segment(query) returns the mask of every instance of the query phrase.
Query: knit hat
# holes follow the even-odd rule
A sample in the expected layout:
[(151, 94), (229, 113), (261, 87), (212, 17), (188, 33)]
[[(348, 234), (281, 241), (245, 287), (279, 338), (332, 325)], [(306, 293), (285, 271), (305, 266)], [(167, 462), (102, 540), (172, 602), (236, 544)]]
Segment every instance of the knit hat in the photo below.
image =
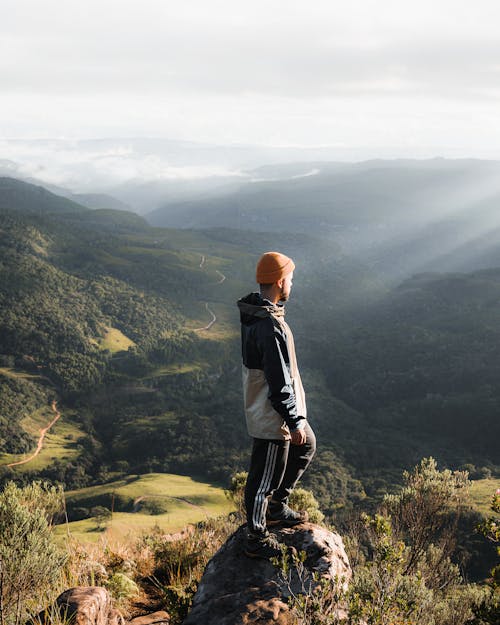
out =
[(271, 251), (263, 254), (258, 261), (256, 269), (256, 279), (258, 284), (273, 284), (290, 273), (295, 269), (295, 265), (292, 259), (281, 253)]

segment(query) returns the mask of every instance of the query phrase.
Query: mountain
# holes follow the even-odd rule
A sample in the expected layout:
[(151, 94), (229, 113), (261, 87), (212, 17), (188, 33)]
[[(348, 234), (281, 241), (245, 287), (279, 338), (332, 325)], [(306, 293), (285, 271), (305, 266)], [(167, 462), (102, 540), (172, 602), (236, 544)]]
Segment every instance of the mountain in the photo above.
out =
[(107, 209), (120, 210), (132, 212), (132, 208), (127, 204), (109, 195), (96, 193), (95, 194), (89, 193), (85, 194), (81, 193), (74, 193), (70, 195), (70, 199), (72, 199), (83, 206), (92, 209)]
[(286, 316), (294, 330), (311, 420), (320, 440), (317, 457), (305, 479), (328, 511), (373, 496), (400, 478), (401, 471), (430, 453), (451, 466), (470, 464), (480, 470), (497, 471), (496, 422), (500, 400), (495, 312), (498, 308), (499, 282), (498, 269), (468, 273), (420, 275), (389, 288), (386, 279), (328, 237), (284, 230), (263, 232), (222, 227), (199, 230), (152, 227), (137, 214), (111, 210), (91, 210), (20, 181), (1, 181), (0, 208), (0, 377), (2, 388), (0, 452), (5, 465), (33, 446), (40, 410), (56, 399), (65, 424), (73, 426), (68, 439), (60, 436), (58, 452), (37, 465), (3, 470), (4, 478), (15, 475), (48, 477), (76, 488), (128, 474), (152, 471), (190, 474), (210, 480), (227, 480), (230, 473), (247, 467), (249, 448), (241, 407), (238, 298), (253, 289), (255, 261), (264, 250), (277, 247), (297, 262), (293, 293)]
[(465, 453), (475, 457), (475, 463), (488, 459), (497, 463), (500, 426), (498, 415), (500, 403), (500, 357), (496, 347), (500, 338), (500, 329), (497, 322), (500, 299), (500, 267), (467, 274), (424, 274), (415, 276), (405, 281), (372, 306), (362, 322), (351, 328), (338, 344), (325, 352), (328, 381), (335, 395), (357, 411), (368, 414), (381, 446), (398, 437), (405, 441), (405, 450), (394, 446), (391, 452), (391, 463), (399, 453), (407, 457), (409, 450), (417, 458), (430, 453), (449, 462)]
[[(277, 164), (290, 160), (299, 162), (350, 158), (357, 151), (327, 147), (308, 148), (288, 146), (283, 147), (244, 145), (239, 144), (221, 145), (159, 138), (132, 137), (128, 138), (107, 138), (92, 140), (41, 139), (37, 140), (6, 140), (2, 142), (3, 151), (0, 155), (0, 175), (10, 176), (43, 186), (62, 195), (67, 195), (50, 187), (56, 183), (61, 187), (72, 188), (74, 192), (112, 195), (141, 214), (154, 210), (165, 201), (179, 201), (197, 199), (200, 195), (218, 187), (232, 186), (247, 175), (246, 171), (264, 164)], [(99, 208), (119, 208), (108, 203)]]
[(49, 214), (79, 213), (86, 210), (83, 206), (73, 201), (50, 192), (43, 187), (27, 183), (13, 178), (5, 177), (0, 177), (0, 209), (10, 210), (21, 213), (43, 216)]
[[(211, 229), (203, 232), (152, 228), (139, 216), (122, 211), (91, 211), (60, 198), (49, 203), (51, 196), (26, 183), (5, 185), (4, 210), (0, 210), (1, 250), (0, 332), (1, 376), (8, 381), (15, 377), (17, 386), (4, 395), (5, 411), (21, 439), (16, 446), (12, 437), (4, 439), (1, 449), (10, 461), (28, 445), (21, 420), (30, 415), (16, 413), (15, 395), (32, 410), (54, 398), (75, 415), (75, 426), (85, 429), (85, 462), (55, 462), (43, 467), (44, 475), (81, 487), (118, 466), (123, 468), (197, 473), (221, 479), (245, 465), (248, 448), (241, 411), (236, 300), (252, 288), (254, 265), (262, 249), (274, 245), (273, 235), (256, 235), (224, 229)], [(339, 249), (303, 234), (286, 234), (280, 244), (302, 264), (304, 301), (308, 299), (319, 269), (330, 274), (330, 282), (361, 282), (365, 269), (344, 259)], [(330, 457), (342, 476), (343, 498), (349, 481), (356, 482), (339, 457)], [(342, 317), (351, 299), (360, 297), (353, 292), (336, 299), (335, 312)], [(328, 392), (314, 366), (319, 402), (323, 401)], [(354, 412), (339, 403), (338, 412), (352, 419)], [(340, 262), (335, 273), (327, 271), (337, 258)], [(217, 324), (204, 331), (213, 314)], [(37, 203), (39, 196), (45, 201), (41, 211)], [(369, 298), (369, 288), (360, 298)]]
[(238, 190), (227, 189), (196, 201), (170, 202), (146, 216), (153, 225), (180, 227), (207, 227), (221, 226), (273, 232), (306, 232), (338, 242), (347, 254), (374, 268), (394, 283), (415, 273), (430, 271), (469, 271), (500, 265), (500, 215), (498, 208), (500, 197), (500, 163), (495, 161), (433, 159), (428, 161), (373, 161), (352, 164), (306, 163), (299, 165), (266, 168), (252, 172), (250, 180), (242, 180)]

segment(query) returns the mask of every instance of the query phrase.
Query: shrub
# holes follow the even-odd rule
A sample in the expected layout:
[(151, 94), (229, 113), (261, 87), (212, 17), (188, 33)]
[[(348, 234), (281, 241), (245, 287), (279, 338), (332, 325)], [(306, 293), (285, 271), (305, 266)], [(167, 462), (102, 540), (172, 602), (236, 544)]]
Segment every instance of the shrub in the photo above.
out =
[[(500, 563), (497, 563), (491, 571), (491, 578), (489, 581), (489, 588), (487, 593), (480, 604), (475, 611), (477, 619), (477, 623), (485, 623), (494, 625), (500, 622)], [(497, 556), (500, 556), (500, 518), (491, 514), (478, 528), (481, 533), (489, 540), (496, 545)], [(500, 514), (500, 488), (492, 497), (490, 508), (495, 515)]]
[(23, 488), (18, 487), (12, 482), (8, 482), (0, 496), (0, 624), (18, 625), (26, 619), (28, 609), (36, 611), (36, 598), (56, 583), (60, 576), (67, 556), (60, 552), (53, 541), (51, 529), (51, 520), (62, 502), (62, 489), (35, 482)]
[(151, 553), (154, 563), (152, 574), (150, 580), (156, 588), (162, 598), (162, 602), (172, 619), (172, 625), (182, 622), (186, 617), (199, 581), (209, 560), (237, 527), (234, 519), (219, 518), (207, 520), (175, 539), (158, 531), (144, 536), (139, 544), (139, 548), (147, 547)]
[(321, 523), (324, 518), (324, 514), (320, 511), (318, 502), (312, 492), (300, 487), (295, 488), (290, 497), (289, 502), (291, 507), (298, 510), (304, 510), (308, 512), (310, 522), (315, 523)]
[(235, 473), (231, 478), (230, 488), (226, 491), (226, 495), (233, 501), (236, 507), (238, 513), (243, 519), (245, 516), (245, 508), (244, 495), (248, 474), (247, 472), (244, 471)]
[[(495, 604), (487, 589), (463, 584), (458, 566), (451, 561), (457, 521), (467, 493), (468, 480), (466, 472), (439, 471), (434, 459), (423, 459), (413, 471), (404, 473), (405, 484), (398, 494), (386, 496), (376, 515), (362, 514), (358, 526), (358, 534), (354, 534), (348, 542), (357, 549), (351, 584), (347, 590), (329, 582), (311, 586), (307, 597), (294, 596), (291, 604), (301, 623), (315, 625), (359, 624), (380, 625), (480, 625), (499, 622), (489, 619)], [(480, 607), (483, 620), (473, 620)], [(343, 616), (334, 609), (339, 607), (346, 609)], [(300, 568), (295, 562), (295, 567), (300, 575)]]
[(402, 473), (406, 484), (397, 495), (385, 495), (383, 509), (385, 514), (390, 515), (395, 534), (409, 545), (406, 573), (414, 573), (419, 567), (420, 562), (426, 559), (430, 545), (438, 543), (444, 558), (450, 556), (455, 546), (456, 531), (462, 508), (468, 496), (469, 481), (467, 472), (444, 470), (439, 472), (436, 462), (433, 458), (425, 458), (411, 471)]
[[(321, 523), (324, 518), (324, 514), (320, 511), (318, 502), (312, 492), (300, 487), (296, 487), (290, 497), (289, 503), (292, 508), (308, 511), (309, 516), (309, 520), (314, 523)], [(226, 492), (227, 496), (234, 502), (238, 513), (241, 518), (245, 518), (245, 510), (244, 495), (248, 472), (239, 472), (232, 475), (230, 487)]]
[(120, 604), (125, 600), (130, 599), (139, 594), (139, 589), (136, 583), (129, 577), (123, 573), (119, 572), (116, 572), (108, 579), (105, 585), (113, 598)]

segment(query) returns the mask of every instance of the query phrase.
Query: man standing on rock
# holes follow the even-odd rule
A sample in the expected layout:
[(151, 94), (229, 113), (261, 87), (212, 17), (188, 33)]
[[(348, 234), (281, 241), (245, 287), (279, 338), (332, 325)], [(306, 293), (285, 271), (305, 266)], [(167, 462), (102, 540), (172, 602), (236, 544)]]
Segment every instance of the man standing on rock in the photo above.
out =
[(254, 440), (245, 494), (248, 531), (246, 555), (259, 558), (270, 558), (281, 554), (278, 540), (268, 532), (268, 527), (276, 525), (291, 527), (307, 520), (307, 513), (295, 511), (288, 506), (288, 498), (314, 455), (316, 446), (315, 436), (308, 422), (304, 391), (298, 369), (292, 332), (284, 319), (284, 303), (289, 299), (295, 265), (291, 259), (279, 252), (267, 252), (259, 259), (256, 270), (256, 279), (260, 286), (260, 293), (252, 293), (238, 301), (241, 319), (244, 405), (248, 431)]

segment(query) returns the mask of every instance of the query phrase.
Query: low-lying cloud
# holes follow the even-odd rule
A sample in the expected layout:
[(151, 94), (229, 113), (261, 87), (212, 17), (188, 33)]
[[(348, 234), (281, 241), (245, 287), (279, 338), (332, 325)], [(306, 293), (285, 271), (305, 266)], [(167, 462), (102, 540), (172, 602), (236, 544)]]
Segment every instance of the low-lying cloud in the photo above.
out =
[[(128, 182), (140, 183), (141, 182), (192, 180), (214, 177), (239, 177), (244, 175), (241, 171), (214, 164), (204, 164), (180, 165), (168, 157), (163, 156), (159, 153), (146, 153), (135, 148), (132, 141), (128, 144), (122, 141), (113, 146), (113, 141), (80, 142), (72, 141), (18, 141), (0, 140), (0, 174), (28, 179), (32, 178), (53, 185), (60, 185), (74, 191), (93, 191), (104, 190)], [(92, 148), (87, 147), (88, 143), (95, 144)]]

